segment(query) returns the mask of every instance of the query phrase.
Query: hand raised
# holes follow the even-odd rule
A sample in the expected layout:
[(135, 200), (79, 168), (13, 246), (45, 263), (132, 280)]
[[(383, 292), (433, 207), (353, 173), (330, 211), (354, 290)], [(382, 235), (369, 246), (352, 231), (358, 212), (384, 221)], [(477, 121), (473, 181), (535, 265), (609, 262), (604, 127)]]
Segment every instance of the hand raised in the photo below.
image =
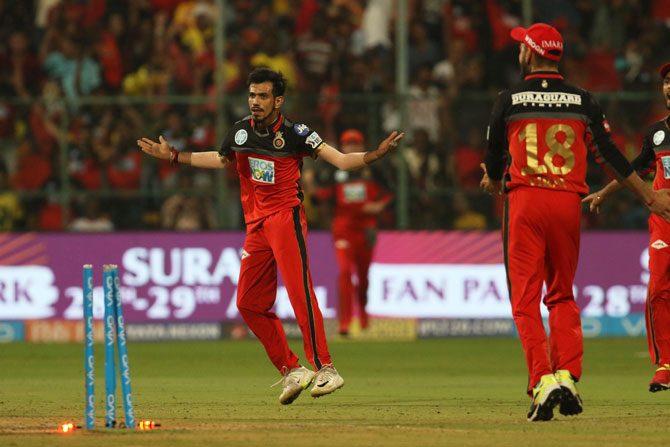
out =
[(379, 158), (383, 157), (389, 151), (397, 146), (399, 142), (404, 136), (405, 134), (402, 132), (393, 131), (388, 137), (381, 142), (376, 150), (376, 153)]
[(159, 136), (159, 143), (156, 142), (148, 138), (143, 138), (137, 141), (138, 146), (140, 147), (143, 152), (153, 157), (164, 160), (169, 160), (171, 148), (165, 139), (161, 136)]

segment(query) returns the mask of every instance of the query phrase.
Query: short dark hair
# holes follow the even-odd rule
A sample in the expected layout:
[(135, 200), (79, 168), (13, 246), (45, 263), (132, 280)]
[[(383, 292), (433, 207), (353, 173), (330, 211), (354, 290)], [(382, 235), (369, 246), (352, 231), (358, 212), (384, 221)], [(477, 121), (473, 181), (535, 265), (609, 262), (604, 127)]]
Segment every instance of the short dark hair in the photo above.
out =
[(272, 92), (274, 97), (284, 96), (284, 94), (286, 87), (286, 80), (281, 72), (265, 67), (257, 67), (249, 75), (247, 79), (247, 89), (252, 84), (258, 84), (266, 82), (271, 82), (273, 86)]

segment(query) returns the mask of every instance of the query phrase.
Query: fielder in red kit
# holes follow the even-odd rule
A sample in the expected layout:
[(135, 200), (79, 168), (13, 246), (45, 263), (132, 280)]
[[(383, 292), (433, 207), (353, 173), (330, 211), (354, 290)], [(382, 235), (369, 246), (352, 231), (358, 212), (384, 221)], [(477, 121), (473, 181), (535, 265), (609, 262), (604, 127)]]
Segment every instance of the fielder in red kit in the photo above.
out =
[[(612, 141), (600, 106), (591, 94), (566, 82), (557, 70), (563, 47), (562, 37), (556, 29), (546, 24), (536, 24), (527, 29), (514, 28), (511, 37), (520, 43), (519, 62), (524, 79), (517, 85), (501, 93), (494, 104), (488, 132), (488, 144), (481, 187), (492, 195), (506, 193), (503, 228), (504, 256), (513, 315), (525, 353), (529, 375), (528, 392), (532, 398), (528, 421), (550, 420), (553, 416), (553, 408), (559, 405), (561, 414), (574, 415), (582, 412), (582, 402), (575, 385), (582, 373), (583, 344), (579, 309), (574, 299), (572, 288), (579, 252), (581, 209), (581, 196), (589, 192), (585, 180), (587, 165), (587, 145), (597, 157), (620, 181), (643, 199), (652, 211), (670, 216), (670, 198), (647, 187)], [(549, 311), (550, 332), (548, 345), (540, 310), (543, 282), (548, 289), (543, 300)]]
[[(353, 300), (357, 301), (361, 328), (365, 329), (368, 325), (368, 316), (366, 311), (369, 267), (371, 263), (378, 225), (378, 217), (393, 197), (372, 180), (369, 170), (360, 171), (353, 173), (339, 170), (334, 173), (335, 185), (318, 188), (314, 195), (320, 200), (334, 199), (335, 207), (332, 228), (336, 259), (338, 264), (339, 318), (339, 334), (348, 336), (353, 310)], [(364, 138), (361, 132), (355, 129), (348, 129), (340, 136), (340, 145), (343, 153), (359, 152), (364, 150)], [(358, 281), (356, 286), (353, 281), (354, 273)]]
[[(290, 405), (312, 382), (311, 396), (317, 397), (330, 393), (343, 386), (344, 380), (332, 365), (321, 315), (309, 272), (306, 239), (307, 227), (302, 203), (303, 192), (299, 184), (303, 157), (321, 158), (342, 170), (360, 169), (384, 156), (405, 134), (394, 132), (373, 151), (344, 154), (323, 142), (320, 136), (303, 124), (292, 122), (281, 113), (286, 82), (281, 73), (265, 68), (257, 68), (249, 76), (247, 82), (249, 90), (248, 101), (251, 115), (235, 123), (229, 131), (219, 151), (197, 152), (180, 152), (170, 147), (161, 135), (159, 144), (145, 137), (137, 142), (144, 152), (156, 158), (203, 168), (223, 168), (236, 159), (240, 182), (242, 204), (247, 228), (237, 292), (237, 306), (246, 323), (263, 344), (272, 363), (282, 373), (280, 403)], [(298, 358), (290, 349), (281, 323), (272, 310), (276, 298), (277, 268), (281, 273), (298, 323), (302, 332), (307, 360), (315, 367), (316, 373), (300, 365)]]
[[(653, 213), (649, 218), (650, 241), (649, 248), (649, 269), (650, 275), (648, 287), (646, 321), (649, 350), (652, 363), (658, 366), (649, 386), (649, 391), (654, 392), (670, 389), (670, 224)], [(670, 188), (670, 115), (648, 127), (640, 153), (632, 162), (633, 168), (643, 177), (656, 170), (653, 187), (656, 191)], [(591, 211), (599, 212), (600, 205), (613, 193), (621, 189), (622, 185), (618, 181), (613, 181), (603, 189), (586, 197), (583, 201), (590, 204)], [(659, 74), (663, 80), (662, 90), (666, 105), (670, 111), (670, 62), (661, 67)]]

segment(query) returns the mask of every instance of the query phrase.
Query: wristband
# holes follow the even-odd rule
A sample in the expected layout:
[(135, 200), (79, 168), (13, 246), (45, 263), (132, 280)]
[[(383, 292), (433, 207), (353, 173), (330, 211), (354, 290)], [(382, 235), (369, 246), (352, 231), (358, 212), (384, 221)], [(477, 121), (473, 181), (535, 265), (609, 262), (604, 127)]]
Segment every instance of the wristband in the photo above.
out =
[(650, 201), (645, 203), (647, 207), (651, 207), (654, 203), (655, 202), (655, 198), (653, 195)]
[(179, 151), (172, 147), (171, 146), (170, 153), (170, 160), (169, 160), (171, 165), (176, 164), (178, 164)]
[(363, 159), (364, 163), (368, 165), (373, 162), (379, 159), (380, 158), (377, 154), (375, 149), (374, 151), (366, 152), (364, 155)]

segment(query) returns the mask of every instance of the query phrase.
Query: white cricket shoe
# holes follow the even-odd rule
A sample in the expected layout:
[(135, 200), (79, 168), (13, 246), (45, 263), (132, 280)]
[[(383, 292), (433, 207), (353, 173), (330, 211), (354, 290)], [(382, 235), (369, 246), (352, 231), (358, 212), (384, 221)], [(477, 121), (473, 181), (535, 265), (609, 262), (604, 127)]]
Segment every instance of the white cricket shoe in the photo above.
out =
[(315, 383), (310, 393), (312, 397), (316, 398), (333, 392), (340, 388), (344, 385), (344, 380), (332, 366), (323, 366), (316, 374)]
[(292, 369), (284, 374), (281, 380), (273, 385), (272, 386), (278, 385), (279, 383), (283, 384), (282, 392), (279, 398), (280, 403), (284, 405), (290, 404), (298, 398), (301, 392), (311, 384), (316, 374), (316, 373), (302, 366)]

